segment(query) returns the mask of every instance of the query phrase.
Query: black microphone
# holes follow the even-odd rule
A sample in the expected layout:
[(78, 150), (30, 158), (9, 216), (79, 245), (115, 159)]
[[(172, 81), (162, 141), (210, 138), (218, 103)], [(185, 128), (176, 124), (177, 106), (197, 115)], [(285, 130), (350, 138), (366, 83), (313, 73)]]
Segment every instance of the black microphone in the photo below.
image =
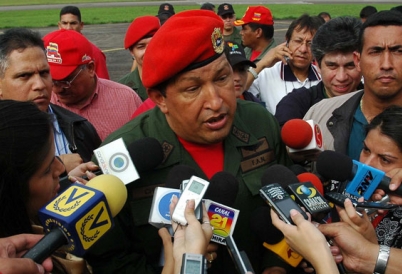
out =
[(238, 210), (231, 207), (235, 203), (238, 191), (238, 181), (233, 175), (225, 171), (221, 171), (212, 176), (209, 187), (204, 196), (205, 200), (204, 200), (211, 226), (214, 228), (213, 235), (211, 241), (221, 244), (225, 244), (226, 238), (233, 233), (237, 219), (239, 214)]
[(211, 178), (209, 187), (206, 192), (204, 198), (209, 199), (215, 202), (217, 202), (230, 207), (234, 205), (238, 193), (239, 185), (237, 179), (233, 175), (228, 172), (224, 171), (220, 171), (213, 175), (213, 177)]
[(318, 156), (317, 160), (316, 167), (319, 174), (328, 179), (336, 180), (342, 182), (347, 181), (345, 192), (355, 197), (359, 197), (363, 196), (367, 201), (372, 195), (377, 188), (381, 189), (388, 193), (396, 194), (402, 197), (402, 186), (399, 186), (395, 191), (391, 191), (389, 187), (391, 179), (385, 175), (385, 172), (372, 167), (357, 161), (353, 160), (349, 157), (340, 153), (332, 151), (324, 151)]

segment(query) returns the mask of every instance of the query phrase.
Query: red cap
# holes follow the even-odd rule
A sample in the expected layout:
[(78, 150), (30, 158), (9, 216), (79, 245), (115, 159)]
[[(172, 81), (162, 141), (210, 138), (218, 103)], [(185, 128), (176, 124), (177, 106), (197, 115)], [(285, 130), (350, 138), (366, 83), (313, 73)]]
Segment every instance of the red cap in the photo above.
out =
[(127, 29), (126, 34), (124, 40), (124, 46), (126, 50), (138, 42), (142, 39), (148, 37), (152, 37), (160, 27), (160, 22), (157, 16), (141, 16), (134, 19)]
[(221, 18), (211, 11), (205, 10), (190, 10), (177, 13), (168, 19), (154, 36), (150, 42), (144, 55), (142, 80), (143, 84), (146, 88), (154, 87), (181, 72), (192, 70), (206, 65), (215, 60), (224, 52), (223, 29), (223, 22)]
[(256, 23), (266, 25), (274, 25), (273, 19), (271, 11), (267, 8), (263, 6), (252, 6), (248, 7), (245, 13), (242, 18), (242, 19), (234, 21), (234, 25), (239, 26), (250, 23)]
[(313, 131), (309, 123), (301, 119), (291, 119), (284, 124), (282, 128), (281, 133), (282, 141), (289, 147), (295, 149), (301, 149), (305, 147), (310, 143), (313, 136)]
[(43, 39), (46, 51), (46, 55), (50, 68), (51, 75), (54, 80), (62, 80), (68, 76), (79, 66), (88, 63), (93, 60), (92, 55), (92, 45), (82, 34), (72, 30), (61, 29), (47, 34)]

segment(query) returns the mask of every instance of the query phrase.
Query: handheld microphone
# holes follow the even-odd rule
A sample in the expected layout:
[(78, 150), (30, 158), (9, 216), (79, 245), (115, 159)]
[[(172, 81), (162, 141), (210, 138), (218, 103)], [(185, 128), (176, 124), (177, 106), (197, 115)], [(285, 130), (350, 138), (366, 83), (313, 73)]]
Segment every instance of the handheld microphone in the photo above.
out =
[(99, 148), (93, 151), (96, 157), (103, 174), (111, 174), (117, 176), (126, 184), (128, 184), (140, 178), (139, 177), (138, 173), (152, 170), (162, 162), (164, 157), (163, 149), (159, 142), (154, 138), (150, 137), (146, 137), (135, 141), (126, 146), (122, 138), (118, 139)]
[(209, 187), (205, 195), (205, 200), (204, 200), (211, 226), (214, 228), (211, 241), (224, 245), (226, 245), (226, 237), (230, 236), (233, 234), (239, 214), (239, 210), (232, 208), (237, 196), (238, 190), (238, 181), (233, 175), (226, 171), (217, 172), (211, 179)]
[[(149, 171), (153, 169), (159, 165), (163, 160), (163, 151), (162, 147), (158, 141), (154, 138), (150, 137), (146, 137), (135, 141), (131, 143), (127, 146), (129, 157), (114, 157), (115, 165), (120, 161), (123, 163), (126, 159), (131, 159), (134, 164), (135, 168), (138, 173)], [(68, 188), (71, 184), (71, 182), (68, 178), (68, 176), (60, 177), (60, 192), (61, 192)], [(139, 178), (137, 172), (130, 175), (136, 177), (130, 177), (131, 182)], [(99, 175), (103, 174), (103, 170), (98, 170), (93, 172), (95, 175)], [(88, 180), (87, 176), (83, 176), (84, 180)], [(107, 161), (107, 159), (103, 157), (103, 161)], [(125, 170), (121, 170), (122, 173)], [(121, 178), (115, 174), (114, 175)], [(99, 166), (102, 168), (102, 165)], [(110, 161), (113, 159), (109, 159)], [(123, 166), (124, 164), (120, 164)]]
[(281, 131), (281, 136), (283, 141), (289, 148), (289, 153), (306, 156), (314, 155), (322, 151), (323, 151), (323, 139), (321, 131), (319, 125), (312, 120), (305, 121), (301, 119), (291, 119), (284, 124)]
[(290, 184), (287, 189), (294, 195), (296, 201), (305, 208), (307, 212), (311, 214), (313, 219), (322, 222), (326, 215), (330, 212), (331, 208), (326, 200), (323, 196), (323, 186), (320, 180), (317, 176), (312, 173), (307, 172), (298, 175), (297, 177), (300, 183)]
[(73, 184), (67, 189), (48, 204), (39, 210), (38, 216), (47, 234), (31, 249), (22, 257), (27, 258), (31, 258), (37, 263), (41, 263), (55, 251), (62, 246), (66, 245), (66, 251), (78, 256), (83, 256), (87, 250), (103, 236), (108, 231), (112, 228), (114, 224), (113, 217), (118, 214), (125, 204), (127, 197), (127, 190), (123, 182), (115, 176), (111, 175), (100, 175), (88, 182), (87, 185)]
[(319, 174), (326, 178), (343, 182), (344, 181), (348, 181), (344, 192), (350, 195), (352, 198), (356, 199), (363, 196), (365, 200), (369, 199), (377, 188), (384, 190), (387, 194), (396, 194), (402, 197), (402, 186), (399, 186), (395, 191), (391, 191), (389, 187), (391, 179), (385, 175), (385, 172), (354, 160), (347, 156), (333, 151), (324, 151), (318, 156), (316, 167)]

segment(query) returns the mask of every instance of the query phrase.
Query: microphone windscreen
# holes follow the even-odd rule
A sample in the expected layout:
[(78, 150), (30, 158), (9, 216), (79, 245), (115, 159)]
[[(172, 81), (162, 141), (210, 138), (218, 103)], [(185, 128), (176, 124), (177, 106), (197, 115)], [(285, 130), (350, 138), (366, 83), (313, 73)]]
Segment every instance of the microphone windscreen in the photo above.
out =
[(164, 156), (163, 150), (161, 144), (154, 138), (150, 137), (146, 137), (135, 141), (127, 145), (127, 149), (134, 164), (138, 173), (150, 171), (162, 163)]
[(324, 195), (324, 190), (323, 185), (320, 179), (314, 174), (309, 172), (305, 172), (298, 175), (297, 176), (298, 180), (302, 183), (307, 182), (311, 182), (313, 186), (318, 190), (321, 195)]
[(261, 186), (265, 186), (270, 184), (277, 183), (283, 187), (285, 190), (289, 184), (295, 183), (299, 182), (296, 176), (290, 169), (285, 166), (277, 164), (276, 164), (267, 168), (267, 169), (262, 176), (261, 181)]
[(125, 184), (117, 177), (113, 175), (107, 174), (102, 174), (90, 180), (86, 185), (87, 186), (100, 191), (105, 195), (111, 213), (113, 217), (117, 215), (123, 207), (127, 199), (127, 190)]
[(303, 173), (306, 173), (307, 171), (303, 166), (296, 164), (292, 165), (289, 168), (296, 176)]
[(175, 165), (169, 172), (166, 178), (165, 185), (166, 188), (180, 189), (180, 186), (184, 180), (189, 180), (193, 175), (198, 177), (197, 173), (194, 168), (191, 167), (186, 165)]
[(221, 171), (214, 174), (210, 181), (210, 184), (205, 194), (205, 199), (209, 199), (227, 206), (231, 207), (235, 202), (239, 187), (237, 179), (231, 174), (225, 171)]
[(251, 230), (261, 242), (264, 242), (272, 245), (276, 244), (282, 240), (284, 236), (282, 232), (279, 230), (272, 224), (270, 212), (270, 207), (266, 206), (261, 206), (263, 207), (256, 208), (251, 216), (250, 220), (250, 224)]
[(317, 158), (316, 165), (317, 172), (326, 179), (331, 179), (336, 180), (342, 182), (346, 180), (349, 180), (353, 178), (353, 163), (352, 159), (345, 155), (334, 151), (328, 150), (321, 152)]
[(305, 121), (301, 119), (291, 119), (284, 124), (281, 131), (281, 137), (283, 142), (289, 147), (295, 149), (301, 149), (307, 146), (311, 142), (313, 135), (313, 131), (310, 125)]

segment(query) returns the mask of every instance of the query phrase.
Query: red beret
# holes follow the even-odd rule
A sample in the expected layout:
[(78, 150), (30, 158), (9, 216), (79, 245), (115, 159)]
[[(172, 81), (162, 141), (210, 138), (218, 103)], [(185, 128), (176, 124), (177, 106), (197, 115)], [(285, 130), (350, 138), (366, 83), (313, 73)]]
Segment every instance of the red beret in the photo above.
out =
[(138, 17), (132, 21), (126, 32), (124, 42), (124, 46), (126, 50), (142, 39), (148, 37), (152, 37), (160, 27), (160, 22), (157, 16), (143, 16), (142, 17)]
[(91, 43), (80, 33), (73, 30), (60, 29), (52, 32), (44, 36), (43, 40), (46, 51), (46, 55), (50, 68), (51, 75), (54, 80), (62, 80), (68, 76), (79, 66), (88, 63), (93, 60), (92, 55), (93, 55)]
[(211, 11), (205, 10), (189, 10), (180, 12), (169, 18), (166, 22), (154, 36), (148, 46), (144, 56), (143, 65), (142, 81), (144, 86), (148, 88), (154, 87), (171, 78), (181, 72), (187, 71), (204, 66), (215, 60), (224, 52), (223, 29), (223, 22), (221, 18)]

